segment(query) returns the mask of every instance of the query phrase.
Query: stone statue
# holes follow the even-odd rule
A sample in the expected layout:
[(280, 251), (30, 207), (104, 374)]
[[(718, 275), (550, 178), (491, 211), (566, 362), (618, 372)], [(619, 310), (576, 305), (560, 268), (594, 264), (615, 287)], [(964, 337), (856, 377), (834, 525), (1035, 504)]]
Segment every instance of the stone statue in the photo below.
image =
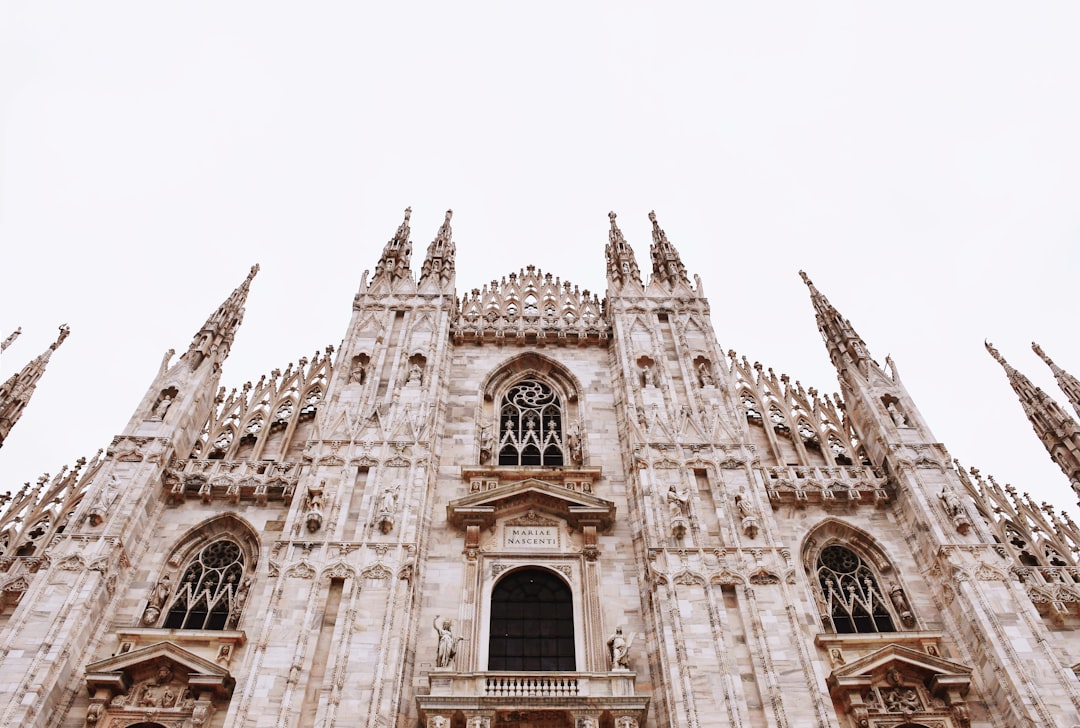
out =
[(583, 456), (580, 436), (576, 427), (571, 427), (567, 435), (566, 442), (571, 464), (576, 465), (581, 465), (583, 461)]
[(418, 385), (422, 384), (423, 369), (417, 362), (413, 362), (410, 367), (408, 373), (407, 384), (410, 384), (414, 383)]
[(623, 634), (622, 626), (616, 628), (615, 632), (611, 635), (607, 641), (612, 670), (629, 670), (629, 651), (630, 643)]
[(172, 400), (168, 394), (164, 394), (161, 400), (156, 405), (153, 410), (152, 419), (157, 420), (162, 420), (172, 403)]
[(670, 513), (673, 518), (685, 517), (687, 514), (689, 498), (689, 490), (678, 491), (675, 484), (670, 484), (667, 494), (667, 499)]
[(741, 520), (741, 526), (743, 531), (749, 538), (753, 539), (760, 528), (755, 511), (748, 501), (740, 494), (734, 495), (735, 508)]
[(654, 373), (652, 367), (647, 364), (642, 366), (641, 370), (643, 379), (643, 383), (645, 387), (651, 387), (655, 386)]
[(440, 616), (436, 616), (433, 623), (434, 628), (438, 636), (438, 642), (436, 656), (436, 666), (442, 668), (452, 666), (457, 650), (457, 643), (464, 639), (463, 637), (454, 637), (451, 620), (441, 620)]
[(384, 489), (380, 495), (376, 520), (382, 532), (387, 534), (393, 528), (394, 522), (394, 515), (396, 511), (399, 489), (399, 485), (395, 484), (394, 486)]
[(908, 424), (904, 415), (897, 406), (895, 402), (890, 402), (887, 406), (887, 411), (897, 427), (908, 427)]
[(898, 613), (904, 626), (911, 628), (915, 625), (915, 619), (902, 588), (894, 583), (891, 582), (889, 592), (890, 599)]
[(104, 521), (116, 496), (117, 481), (115, 475), (110, 475), (109, 479), (98, 492), (88, 511), (87, 516), (91, 526), (98, 526)]
[(698, 374), (700, 381), (702, 387), (708, 387), (715, 386), (715, 381), (707, 362), (703, 361), (698, 364)]
[(147, 608), (144, 612), (143, 619), (144, 624), (152, 625), (156, 622), (171, 592), (171, 578), (169, 574), (164, 574), (150, 592)]
[(349, 374), (349, 383), (354, 384), (363, 384), (366, 376), (366, 369), (364, 365), (361, 361), (357, 360)]
[(480, 464), (483, 465), (489, 463), (492, 457), (494, 441), (491, 426), (484, 426), (481, 431), (480, 438)]

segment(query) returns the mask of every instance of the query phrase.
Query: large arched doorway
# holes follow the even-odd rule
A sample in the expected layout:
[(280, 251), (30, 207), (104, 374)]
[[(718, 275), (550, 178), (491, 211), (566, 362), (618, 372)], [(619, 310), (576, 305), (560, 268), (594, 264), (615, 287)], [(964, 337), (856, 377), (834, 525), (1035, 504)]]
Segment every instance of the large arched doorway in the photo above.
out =
[(537, 568), (526, 568), (510, 572), (494, 586), (491, 599), (488, 669), (494, 671), (575, 671), (576, 667), (572, 592), (564, 581), (550, 571)]

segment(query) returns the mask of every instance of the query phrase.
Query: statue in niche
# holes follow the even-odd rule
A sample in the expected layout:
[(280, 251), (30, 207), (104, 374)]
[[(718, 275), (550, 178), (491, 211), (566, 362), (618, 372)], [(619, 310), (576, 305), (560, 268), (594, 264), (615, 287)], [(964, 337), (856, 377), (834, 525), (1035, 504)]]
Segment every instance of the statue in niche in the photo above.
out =
[(162, 420), (167, 412), (173, 401), (168, 393), (166, 392), (154, 407), (152, 415), (152, 420)]
[(951, 489), (944, 487), (940, 495), (945, 512), (952, 520), (955, 528), (962, 535), (967, 533), (971, 524), (967, 516), (961, 500)]
[(750, 503), (744, 498), (742, 494), (736, 494), (734, 498), (736, 510), (741, 520), (741, 526), (744, 533), (749, 538), (753, 539), (758, 531), (759, 526), (756, 514)]
[(670, 484), (667, 494), (667, 500), (670, 514), (672, 519), (671, 523), (672, 533), (676, 538), (682, 538), (685, 534), (688, 525), (687, 518), (689, 504), (690, 490), (686, 489), (679, 491), (674, 484)]
[(323, 519), (323, 488), (326, 486), (323, 480), (318, 488), (309, 487), (309, 503), (307, 512), (305, 518), (306, 526), (310, 532), (315, 532), (321, 527)]
[(905, 416), (901, 410), (900, 410), (895, 401), (890, 401), (886, 408), (895, 425), (899, 428), (906, 428), (909, 426)]
[(148, 601), (148, 605), (143, 616), (143, 622), (148, 625), (155, 624), (171, 592), (171, 579), (170, 575), (166, 573), (159, 580), (151, 590)]
[(394, 515), (396, 511), (400, 484), (395, 484), (394, 486), (384, 489), (380, 495), (376, 519), (382, 533), (388, 533), (392, 530), (394, 523)]
[(452, 666), (457, 650), (458, 642), (462, 641), (465, 637), (455, 637), (453, 633), (453, 626), (451, 620), (442, 620), (440, 616), (436, 616), (433, 623), (434, 628), (438, 636), (438, 640), (436, 656), (436, 667), (444, 668)]
[(408, 371), (407, 384), (411, 384), (422, 385), (423, 369), (419, 362), (413, 361), (410, 366)]
[(485, 426), (481, 428), (480, 441), (480, 465), (486, 465), (492, 459), (494, 440), (491, 426)]
[(715, 386), (715, 381), (708, 362), (707, 361), (703, 361), (698, 364), (698, 374), (701, 386), (702, 387), (711, 387)]
[(580, 435), (576, 426), (571, 426), (567, 435), (566, 442), (570, 462), (575, 465), (581, 465), (583, 461), (583, 456)]
[(900, 616), (901, 621), (906, 627), (910, 628), (915, 625), (915, 620), (911, 608), (901, 587), (895, 583), (891, 583), (889, 591), (890, 598), (895, 608)]
[(641, 370), (643, 385), (646, 388), (655, 386), (655, 374), (652, 367), (648, 364), (642, 364)]
[(117, 481), (114, 475), (110, 475), (109, 479), (98, 492), (89, 508), (87, 516), (91, 526), (99, 526), (105, 519), (116, 496)]
[(612, 671), (621, 670), (629, 670), (629, 650), (632, 639), (628, 640), (624, 635), (620, 625), (607, 641)]
[(366, 377), (366, 368), (359, 356), (354, 361), (353, 366), (349, 374), (349, 384), (363, 384)]

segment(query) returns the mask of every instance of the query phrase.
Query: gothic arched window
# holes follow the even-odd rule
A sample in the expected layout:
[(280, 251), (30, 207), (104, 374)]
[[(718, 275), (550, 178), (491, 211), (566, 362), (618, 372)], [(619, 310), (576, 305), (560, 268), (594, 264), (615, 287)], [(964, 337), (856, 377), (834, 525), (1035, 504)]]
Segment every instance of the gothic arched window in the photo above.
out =
[(245, 565), (244, 552), (238, 544), (227, 538), (220, 538), (201, 549), (189, 562), (171, 596), (163, 626), (172, 629), (192, 629), (223, 630), (229, 627), (230, 615), (239, 613), (248, 585), (244, 578)]
[(512, 572), (497, 583), (492, 590), (488, 669), (494, 671), (572, 671), (576, 669), (573, 610), (573, 599), (569, 587), (558, 577), (545, 569), (529, 568)]
[(499, 465), (536, 466), (562, 466), (565, 461), (563, 447), (563, 410), (559, 398), (548, 385), (540, 381), (531, 379), (522, 381), (510, 387), (503, 397), (499, 413)]
[(895, 631), (894, 623), (888, 600), (883, 593), (870, 566), (855, 552), (841, 545), (833, 544), (822, 549), (817, 561), (816, 573), (834, 631), (838, 633), (866, 633)]

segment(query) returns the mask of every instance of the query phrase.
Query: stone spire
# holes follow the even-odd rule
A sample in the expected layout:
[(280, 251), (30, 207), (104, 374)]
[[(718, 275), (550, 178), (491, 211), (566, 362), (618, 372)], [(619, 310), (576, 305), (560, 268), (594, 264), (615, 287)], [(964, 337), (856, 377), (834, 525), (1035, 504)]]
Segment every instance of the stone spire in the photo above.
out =
[(207, 320), (195, 336), (187, 352), (180, 358), (187, 363), (192, 371), (197, 370), (206, 358), (213, 358), (217, 366), (227, 357), (237, 330), (243, 319), (244, 309), (251, 282), (259, 270), (259, 265), (252, 266), (245, 280), (230, 295)]
[(640, 271), (633, 252), (616, 223), (616, 212), (608, 212), (610, 222), (609, 241), (605, 248), (605, 252), (609, 282), (622, 286), (631, 281), (641, 284)]
[[(52, 354), (68, 336), (71, 331), (66, 324), (59, 327), (59, 334), (56, 340), (41, 354), (30, 362), (19, 372), (12, 375), (0, 388), (0, 447), (28, 404)], [(6, 346), (18, 332), (5, 341)]]
[(427, 254), (421, 270), (420, 283), (430, 278), (441, 285), (445, 285), (453, 281), (455, 268), (455, 253), (456, 249), (452, 239), (452, 230), (450, 224), (453, 212), (447, 209), (444, 221), (435, 238), (428, 247)]
[(865, 376), (868, 372), (871, 365), (875, 365), (864, 342), (848, 320), (842, 317), (838, 311), (814, 285), (805, 272), (800, 271), (800, 276), (809, 289), (812, 303), (815, 310), (818, 328), (824, 338), (829, 355), (836, 368), (841, 372), (853, 367)]
[(673, 286), (680, 282), (689, 284), (684, 266), (677, 251), (668, 239), (664, 230), (659, 227), (655, 212), (651, 211), (648, 216), (652, 224), (652, 232), (653, 242), (649, 249), (653, 266), (653, 275), (655, 279)]
[(999, 362), (1005, 371), (1009, 381), (1037, 435), (1046, 448), (1051, 458), (1062, 470), (1070, 480), (1071, 486), (1080, 496), (1080, 426), (1068, 413), (1040, 388), (1035, 386), (1026, 376), (1014, 369), (990, 343), (986, 341), (985, 346), (993, 358)]
[(11, 344), (21, 333), (21, 327), (16, 328), (10, 335), (1, 342), (0, 343), (0, 353), (7, 349)]
[[(393, 237), (385, 246), (382, 255), (376, 267), (372, 282), (384, 277), (390, 282), (411, 277), (411, 258), (412, 248), (410, 240), (410, 228), (411, 206), (405, 209), (403, 222), (399, 226)], [(448, 221), (444, 226), (449, 230)]]
[(1035, 353), (1042, 358), (1052, 371), (1059, 386), (1066, 395), (1075, 411), (1080, 415), (1080, 381), (1075, 377), (1057, 365), (1048, 357), (1037, 343), (1033, 342), (1032, 347)]

